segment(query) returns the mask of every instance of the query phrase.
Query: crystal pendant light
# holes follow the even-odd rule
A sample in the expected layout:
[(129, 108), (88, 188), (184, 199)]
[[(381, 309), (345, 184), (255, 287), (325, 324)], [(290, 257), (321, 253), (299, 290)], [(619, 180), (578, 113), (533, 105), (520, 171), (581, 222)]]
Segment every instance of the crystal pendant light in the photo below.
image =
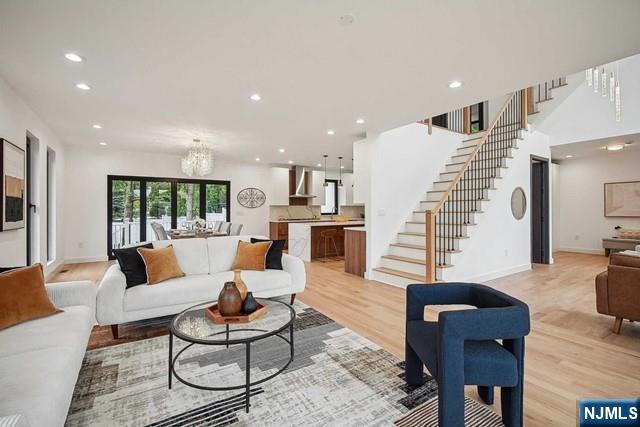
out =
[(342, 161), (343, 157), (341, 155), (339, 158), (338, 156), (339, 162), (339, 176), (338, 187), (342, 187), (343, 186), (342, 177)]
[(599, 89), (599, 71), (597, 67), (595, 67), (593, 73), (593, 83), (594, 93), (598, 93)]
[(602, 81), (601, 87), (602, 97), (607, 97), (607, 82), (606, 73), (604, 67), (603, 67), (600, 74), (601, 76), (601, 83)]
[(193, 144), (186, 156), (181, 159), (181, 166), (182, 172), (191, 177), (195, 174), (199, 176), (209, 175), (212, 171), (213, 163), (211, 150), (198, 139), (193, 139)]
[(609, 100), (612, 102), (614, 102), (615, 98), (615, 79), (614, 74), (615, 73), (611, 72), (609, 82)]
[(593, 82), (593, 70), (594, 69), (590, 68), (586, 70), (586, 78), (587, 84), (590, 88), (592, 86)]
[(323, 186), (326, 187), (328, 186), (327, 177), (327, 159), (328, 155), (326, 154), (323, 155), (324, 161), (324, 181)]

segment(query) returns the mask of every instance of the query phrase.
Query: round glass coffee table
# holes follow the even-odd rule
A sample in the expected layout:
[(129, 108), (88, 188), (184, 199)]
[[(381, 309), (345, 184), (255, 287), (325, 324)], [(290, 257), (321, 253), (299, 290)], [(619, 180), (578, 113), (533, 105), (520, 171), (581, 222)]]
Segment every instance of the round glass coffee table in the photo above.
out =
[[(294, 355), (293, 325), (296, 315), (295, 311), (290, 305), (276, 300), (266, 299), (257, 299), (259, 303), (267, 307), (267, 311), (264, 315), (249, 323), (226, 324), (214, 324), (205, 313), (205, 309), (213, 305), (215, 301), (197, 305), (187, 309), (175, 316), (170, 325), (169, 332), (169, 354), (168, 385), (171, 390), (173, 377), (188, 386), (204, 390), (225, 391), (245, 389), (246, 403), (246, 412), (249, 412), (251, 387), (267, 381), (282, 373), (292, 362)], [(214, 387), (196, 384), (184, 379), (176, 371), (176, 364), (181, 355), (188, 349), (194, 345), (221, 346), (228, 348), (233, 345), (245, 345), (246, 376), (244, 384), (221, 387)], [(290, 345), (290, 356), (284, 365), (274, 373), (268, 376), (252, 382), (250, 373), (251, 361), (251, 344), (269, 337), (278, 337)], [(173, 342), (175, 336), (189, 344), (173, 355)], [(288, 337), (280, 334), (287, 329), (289, 330)]]

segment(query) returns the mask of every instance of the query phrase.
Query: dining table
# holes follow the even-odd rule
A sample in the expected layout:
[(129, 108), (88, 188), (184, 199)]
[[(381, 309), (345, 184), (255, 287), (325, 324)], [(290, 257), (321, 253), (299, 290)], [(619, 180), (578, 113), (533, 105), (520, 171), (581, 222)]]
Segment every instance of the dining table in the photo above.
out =
[(168, 231), (168, 234), (171, 239), (177, 239), (200, 238), (219, 237), (229, 235), (226, 233), (221, 231), (207, 230), (198, 231), (192, 230), (181, 230), (173, 229)]

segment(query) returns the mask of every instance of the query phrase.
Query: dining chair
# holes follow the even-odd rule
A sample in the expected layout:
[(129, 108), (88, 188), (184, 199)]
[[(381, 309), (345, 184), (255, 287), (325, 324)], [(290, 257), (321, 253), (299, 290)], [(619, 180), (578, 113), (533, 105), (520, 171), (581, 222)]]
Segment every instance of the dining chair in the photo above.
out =
[(169, 237), (164, 227), (161, 223), (157, 222), (151, 222), (151, 227), (154, 233), (157, 240), (169, 240)]
[(243, 224), (234, 224), (232, 223), (230, 227), (229, 235), (234, 236), (239, 236), (243, 227)]
[(223, 221), (217, 220), (213, 222), (212, 230), (215, 231), (220, 231), (220, 228), (223, 223)]
[(228, 236), (229, 234), (231, 225), (233, 225), (229, 222), (222, 222), (218, 231), (226, 233)]

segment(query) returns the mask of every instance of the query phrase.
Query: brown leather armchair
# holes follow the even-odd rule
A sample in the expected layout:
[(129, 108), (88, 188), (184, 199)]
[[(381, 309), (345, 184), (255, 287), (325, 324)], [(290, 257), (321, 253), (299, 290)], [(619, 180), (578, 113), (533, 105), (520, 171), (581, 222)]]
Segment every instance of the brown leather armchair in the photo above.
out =
[(598, 313), (615, 316), (613, 332), (619, 335), (623, 318), (631, 321), (640, 320), (640, 257), (612, 253), (607, 271), (600, 273), (596, 278), (596, 303)]

